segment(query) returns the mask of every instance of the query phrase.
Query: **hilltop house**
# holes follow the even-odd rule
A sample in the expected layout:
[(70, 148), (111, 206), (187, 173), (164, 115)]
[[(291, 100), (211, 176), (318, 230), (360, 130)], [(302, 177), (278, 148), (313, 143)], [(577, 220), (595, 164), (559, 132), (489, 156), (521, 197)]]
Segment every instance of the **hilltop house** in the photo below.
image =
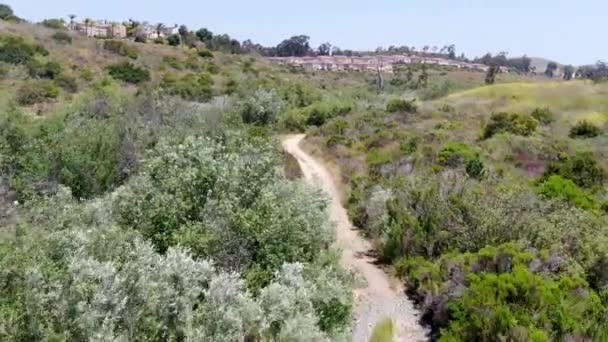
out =
[(102, 22), (92, 21), (90, 22), (76, 22), (72, 23), (68, 26), (70, 30), (80, 32), (85, 34), (89, 37), (106, 38), (125, 38), (127, 35), (127, 30), (125, 26), (119, 23), (108, 22), (106, 21)]
[(179, 33), (179, 29), (177, 25), (170, 27), (162, 27), (159, 33), (158, 27), (154, 25), (149, 25), (145, 24), (138, 27), (136, 35), (144, 37), (147, 39), (153, 40), (159, 38), (164, 38)]

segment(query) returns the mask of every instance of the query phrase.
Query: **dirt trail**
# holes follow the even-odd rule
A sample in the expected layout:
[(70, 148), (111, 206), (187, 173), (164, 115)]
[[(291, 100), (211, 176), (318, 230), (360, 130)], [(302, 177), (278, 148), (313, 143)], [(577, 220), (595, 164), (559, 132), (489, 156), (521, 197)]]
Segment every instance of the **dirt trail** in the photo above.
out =
[(418, 323), (419, 319), (418, 312), (405, 295), (399, 281), (391, 278), (380, 268), (374, 264), (375, 260), (367, 255), (371, 248), (371, 244), (359, 235), (349, 220), (346, 211), (341, 204), (339, 191), (329, 171), (319, 162), (302, 150), (299, 145), (305, 135), (294, 135), (285, 138), (282, 143), (285, 150), (296, 158), (307, 181), (321, 188), (328, 193), (331, 199), (330, 211), (332, 221), (336, 222), (337, 241), (342, 251), (342, 260), (344, 265), (355, 272), (368, 283), (355, 290), (355, 305), (353, 327), (353, 342), (367, 342), (376, 323), (382, 319), (388, 317), (392, 319), (397, 329), (396, 342), (427, 341), (425, 329)]

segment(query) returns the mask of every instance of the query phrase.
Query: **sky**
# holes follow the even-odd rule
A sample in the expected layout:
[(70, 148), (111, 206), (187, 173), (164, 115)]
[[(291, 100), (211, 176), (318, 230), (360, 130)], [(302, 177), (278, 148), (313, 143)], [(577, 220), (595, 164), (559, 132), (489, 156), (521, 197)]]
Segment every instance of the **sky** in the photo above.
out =
[(608, 45), (604, 40), (606, 15), (608, 11), (608, 0), (512, 0), (508, 1), (472, 0), (266, 0), (177, 0), (169, 1), (115, 0), (92, 1), (80, 0), (0, 0), (12, 7), (17, 15), (31, 21), (61, 17), (66, 18), (68, 14), (75, 14), (79, 17), (123, 21), (130, 18), (151, 23), (184, 24), (194, 30), (205, 27), (216, 33), (225, 33), (240, 40), (248, 39), (266, 46), (272, 46), (293, 35), (305, 34), (311, 37), (311, 45), (315, 47), (326, 41), (343, 49), (367, 50), (394, 45), (404, 45), (417, 47), (455, 44), (458, 54), (463, 52), (470, 58), (490, 52), (508, 51), (511, 57), (524, 55), (553, 59), (561, 63), (579, 65), (608, 59)]

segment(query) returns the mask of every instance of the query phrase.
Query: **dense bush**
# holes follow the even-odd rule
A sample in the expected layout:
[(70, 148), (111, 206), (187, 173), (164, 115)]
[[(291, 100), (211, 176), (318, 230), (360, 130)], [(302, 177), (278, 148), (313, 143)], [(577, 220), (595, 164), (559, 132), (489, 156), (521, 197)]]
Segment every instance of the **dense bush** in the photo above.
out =
[(52, 36), (53, 40), (60, 43), (71, 44), (72, 42), (72, 37), (68, 32), (62, 31), (57, 31), (59, 32), (55, 32)]
[(175, 34), (174, 34), (167, 37), (167, 41), (169, 45), (173, 46), (177, 46), (181, 44), (181, 39), (179, 35)]
[(542, 107), (544, 108), (538, 108), (534, 109), (530, 115), (534, 118), (540, 123), (546, 125), (550, 124), (551, 123), (555, 120), (555, 117), (552, 111), (547, 107)]
[(438, 154), (438, 160), (439, 164), (446, 166), (455, 167), (463, 165), (467, 162), (474, 159), (478, 158), (479, 154), (470, 146), (464, 143), (458, 142), (450, 142), (445, 144), (444, 144)]
[(600, 186), (604, 183), (606, 176), (605, 172), (595, 159), (592, 153), (588, 152), (581, 152), (569, 157), (570, 156), (564, 156), (558, 161), (549, 164), (543, 175), (543, 180), (553, 175), (558, 175), (563, 178), (572, 180), (577, 185), (584, 188), (592, 189)]
[(240, 114), (244, 123), (252, 124), (265, 125), (273, 123), (276, 119), (277, 115), (283, 107), (283, 103), (276, 93), (272, 90), (258, 89), (243, 100), (240, 105)]
[(210, 100), (213, 94), (213, 80), (210, 74), (204, 72), (197, 74), (189, 74), (179, 77), (172, 74), (168, 74), (164, 76), (162, 81), (161, 86), (168, 94), (179, 96), (185, 100), (203, 102)]
[[(21, 208), (19, 233), (5, 235), (0, 242), (0, 268), (3, 281), (0, 302), (0, 318), (3, 328), (0, 332), (0, 339), (10, 341), (37, 339), (93, 340), (102, 337), (107, 340), (167, 340), (244, 341), (269, 340), (312, 341), (348, 340), (346, 330), (350, 320), (351, 295), (338, 266), (329, 257), (314, 264), (284, 263), (271, 276), (269, 284), (255, 293), (247, 289), (244, 278), (228, 269), (219, 268), (213, 260), (198, 258), (183, 248), (171, 248), (161, 255), (136, 232), (119, 226), (110, 215), (111, 199), (97, 200), (83, 204), (71, 201), (69, 192), (61, 188), (57, 196), (37, 201), (35, 207)], [(344, 308), (348, 314), (339, 319)], [(335, 313), (326, 308), (336, 308)]]
[[(281, 117), (281, 124), (285, 127), (291, 130), (301, 131), (307, 126), (321, 126), (331, 119), (336, 117), (345, 115), (352, 111), (352, 106), (350, 103), (339, 101), (320, 101), (301, 108), (293, 108), (285, 112)], [(287, 101), (292, 101), (295, 99), (288, 99)], [(304, 100), (302, 97), (300, 100)]]
[(209, 49), (203, 48), (199, 49), (198, 48), (197, 53), (198, 55), (203, 58), (213, 58), (214, 56), (212, 52)]
[(313, 208), (325, 208), (326, 204), (323, 198), (310, 192), (301, 185), (284, 181), (277, 173), (276, 162), (278, 157), (272, 153), (269, 145), (253, 145), (235, 141), (228, 146), (221, 146), (209, 139), (189, 139), (178, 146), (161, 146), (157, 156), (146, 167), (144, 175), (135, 179), (127, 190), (120, 194), (116, 209), (122, 223), (139, 231), (162, 253), (172, 246), (181, 245), (190, 248), (196, 256), (215, 258), (218, 264), (234, 269), (247, 270), (251, 283), (257, 286), (264, 285), (283, 262), (308, 262), (313, 260), (320, 250), (328, 246), (332, 232), (326, 221), (326, 212), (319, 210), (309, 211)]
[(571, 128), (569, 135), (572, 138), (592, 138), (597, 136), (601, 134), (602, 130), (598, 127), (589, 121), (584, 120), (579, 122)]
[(28, 72), (31, 77), (36, 78), (44, 78), (53, 79), (61, 73), (62, 69), (61, 65), (57, 62), (51, 61), (45, 63), (41, 62), (36, 59), (32, 59), (27, 65)]
[(43, 102), (47, 100), (57, 98), (60, 92), (59, 88), (52, 82), (47, 80), (37, 80), (35, 81), (30, 81), (23, 84), (21, 86), (17, 91), (17, 100), (19, 104), (24, 105), (32, 105), (38, 103)]
[(67, 28), (63, 19), (58, 19), (53, 18), (49, 19), (45, 19), (40, 23), (44, 26), (53, 29), (62, 30), (66, 30)]
[(124, 63), (116, 64), (108, 66), (107, 69), (110, 75), (115, 79), (127, 82), (136, 84), (150, 80), (150, 72), (146, 69), (137, 66), (131, 63), (125, 62)]
[(415, 100), (407, 100), (399, 98), (394, 98), (389, 101), (386, 107), (386, 111), (390, 113), (401, 112), (415, 113), (417, 110), (417, 105), (415, 104)]
[(48, 56), (48, 51), (41, 46), (28, 43), (21, 37), (7, 35), (5, 36), (0, 36), (0, 61), (6, 62), (12, 64), (27, 64), (37, 54), (44, 56)]
[(181, 70), (184, 68), (182, 63), (181, 62), (177, 57), (173, 56), (167, 56), (163, 57), (163, 62), (167, 64), (173, 68), (177, 70)]
[(531, 116), (522, 115), (514, 113), (501, 112), (493, 114), (490, 118), (490, 122), (485, 126), (483, 134), (483, 139), (487, 139), (498, 133), (509, 133), (517, 135), (528, 136), (532, 134), (536, 129), (538, 122)]
[(580, 188), (570, 179), (565, 179), (557, 175), (550, 175), (539, 187), (539, 191), (541, 194), (550, 198), (560, 198), (570, 202), (579, 207), (585, 209), (592, 209), (596, 207), (595, 199), (590, 195), (586, 193)]
[(128, 57), (132, 59), (137, 59), (138, 55), (138, 49), (134, 46), (131, 45), (124, 41), (120, 40), (105, 40), (103, 44), (103, 48), (108, 51), (110, 51), (121, 56)]
[(78, 90), (78, 84), (76, 78), (68, 74), (64, 73), (61, 73), (55, 77), (54, 80), (55, 84), (56, 84), (60, 87), (66, 91), (70, 93), (76, 93)]
[(543, 273), (556, 268), (556, 260), (528, 252), (515, 245), (509, 244), (496, 247), (488, 247), (472, 254), (450, 254), (433, 263), (416, 258), (406, 258), (399, 263), (398, 270), (416, 290), (416, 295), (422, 303), (425, 316), (433, 321), (437, 332), (441, 328), (441, 341), (493, 341), (497, 340), (524, 341), (552, 341), (574, 339), (604, 340), (608, 335), (604, 317), (608, 303), (604, 294), (594, 292), (579, 274), (560, 273), (550, 276)]
[(480, 160), (479, 153), (473, 150), (469, 145), (458, 142), (449, 142), (442, 146), (442, 147), (438, 154), (438, 164), (450, 167), (459, 167), (464, 166), (467, 173), (470, 177), (478, 178), (482, 176), (484, 172), (484, 166), (482, 161)]

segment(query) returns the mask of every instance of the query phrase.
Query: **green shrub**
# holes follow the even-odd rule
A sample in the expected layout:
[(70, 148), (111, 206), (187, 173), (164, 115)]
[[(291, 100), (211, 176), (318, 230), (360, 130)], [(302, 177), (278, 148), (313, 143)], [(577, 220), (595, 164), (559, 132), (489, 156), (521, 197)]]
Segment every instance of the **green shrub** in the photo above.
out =
[(543, 257), (541, 253), (535, 254), (515, 244), (504, 244), (497, 247), (486, 247), (474, 253), (450, 253), (433, 262), (419, 257), (407, 258), (398, 262), (397, 268), (414, 290), (414, 297), (421, 301), (422, 314), (432, 320), (434, 332), (440, 341), (495, 341), (507, 336), (514, 337), (510, 341), (561, 341), (566, 336), (578, 336), (583, 340), (593, 340), (608, 333), (606, 326), (602, 324), (586, 324), (600, 320), (606, 309), (606, 302), (601, 300), (597, 292), (592, 290), (579, 273), (555, 271), (549, 274), (541, 271), (554, 266), (556, 257)]
[(177, 46), (181, 44), (181, 39), (179, 35), (175, 34), (172, 35), (167, 38), (167, 40), (168, 44), (172, 46)]
[(549, 198), (558, 198), (566, 200), (574, 205), (583, 209), (592, 209), (596, 207), (595, 198), (585, 192), (575, 184), (572, 180), (563, 178), (557, 175), (550, 175), (539, 187), (539, 193)]
[(8, 75), (9, 71), (9, 65), (5, 64), (7, 63), (0, 62), (0, 80), (2, 80)]
[(380, 149), (374, 148), (369, 151), (367, 155), (367, 162), (370, 166), (371, 167), (377, 167), (391, 162), (392, 158), (390, 154)]
[(80, 77), (84, 80), (88, 82), (92, 81), (94, 79), (94, 75), (92, 70), (87, 66), (84, 66), (80, 71)]
[(204, 64), (204, 69), (208, 72), (212, 74), (217, 74), (220, 72), (220, 68), (217, 64), (212, 61), (210, 61)]
[(48, 51), (41, 47), (27, 43), (22, 37), (10, 36), (0, 36), (0, 61), (6, 62), (12, 64), (28, 64), (36, 54), (48, 55)]
[(52, 18), (54, 19), (45, 19), (40, 23), (44, 26), (53, 29), (62, 30), (66, 30), (67, 28), (63, 19), (58, 19)]
[(483, 139), (487, 139), (498, 133), (510, 133), (515, 135), (528, 136), (532, 134), (536, 130), (538, 122), (534, 118), (530, 116), (513, 113), (500, 112), (493, 114), (490, 118), (490, 122), (485, 126), (483, 134)]
[(259, 89), (252, 94), (246, 97), (240, 104), (240, 114), (244, 123), (261, 125), (265, 125), (275, 122), (277, 114), (278, 114), (283, 106), (283, 102), (273, 90)]
[(112, 52), (122, 56), (128, 57), (132, 59), (137, 59), (138, 55), (138, 49), (134, 46), (132, 46), (125, 42), (120, 40), (115, 40), (109, 39), (111, 40), (105, 40), (103, 44), (104, 49)]
[(417, 106), (415, 100), (407, 100), (399, 98), (394, 98), (389, 101), (386, 107), (386, 111), (389, 113), (402, 112), (415, 113), (417, 110)]
[(17, 94), (17, 100), (19, 104), (24, 105), (32, 105), (38, 103), (43, 102), (47, 100), (57, 98), (60, 92), (59, 88), (52, 82), (48, 80), (37, 80), (35, 81), (30, 81), (26, 82), (18, 89)]
[(53, 79), (62, 72), (62, 68), (59, 63), (51, 61), (44, 63), (41, 62), (36, 59), (32, 59), (27, 65), (28, 72), (31, 77), (38, 78), (44, 78)]
[(395, 329), (393, 321), (389, 318), (385, 318), (380, 321), (375, 325), (369, 342), (392, 342), (395, 334)]
[(5, 4), (0, 4), (0, 19), (4, 20), (8, 20), (14, 17), (14, 13), (11, 7)]
[(464, 143), (458, 142), (449, 142), (444, 144), (438, 154), (438, 161), (440, 165), (452, 167), (457, 167), (465, 164), (469, 161), (478, 158), (479, 154), (475, 151), (468, 145)]
[(205, 58), (213, 58), (214, 56), (212, 52), (208, 49), (204, 48), (202, 48), (197, 51), (197, 52), (200, 57)]
[(321, 126), (328, 120), (337, 116), (345, 115), (351, 111), (352, 107), (348, 104), (336, 102), (335, 103), (327, 102), (317, 102), (307, 107), (302, 110), (306, 119), (306, 124), (310, 126)]
[(584, 120), (579, 122), (571, 128), (569, 135), (572, 138), (592, 138), (597, 136), (602, 133), (601, 129), (589, 121)]
[(467, 162), (465, 166), (465, 170), (470, 177), (478, 179), (484, 176), (486, 171), (485, 167), (483, 163), (479, 158), (477, 158), (467, 161)]
[(60, 87), (66, 91), (70, 93), (76, 93), (78, 90), (78, 84), (76, 78), (67, 74), (63, 73), (60, 73), (54, 80), (55, 84), (56, 84)]
[(584, 188), (592, 189), (600, 186), (604, 183), (606, 176), (605, 172), (595, 159), (592, 153), (588, 152), (580, 152), (571, 157), (565, 156), (560, 160), (549, 164), (544, 173), (542, 180), (545, 180), (552, 175), (558, 175), (563, 178), (571, 180), (577, 185)]
[(480, 160), (479, 155), (472, 147), (464, 143), (456, 142), (449, 142), (442, 147), (438, 154), (438, 163), (441, 165), (451, 167), (456, 167), (465, 166), (465, 169), (468, 175), (473, 178), (480, 178), (484, 172), (484, 163)]
[(534, 118), (540, 123), (546, 125), (552, 123), (555, 119), (553, 112), (547, 107), (543, 107), (545, 108), (538, 108), (534, 109), (530, 115)]
[(123, 62), (125, 63), (116, 64), (108, 66), (107, 69), (110, 75), (115, 79), (127, 82), (136, 84), (150, 80), (150, 75), (149, 71), (145, 69), (128, 62)]
[(213, 78), (207, 73), (201, 73), (199, 74), (187, 74), (181, 77), (171, 74), (166, 74), (161, 82), (161, 86), (168, 94), (179, 96), (185, 100), (203, 102), (208, 101), (213, 95)]
[(59, 43), (70, 44), (72, 43), (72, 37), (68, 32), (62, 31), (57, 31), (52, 35), (52, 39)]
[(173, 68), (177, 70), (181, 70), (183, 69), (183, 65), (176, 56), (166, 56), (164, 57), (163, 58), (163, 62), (167, 64)]

